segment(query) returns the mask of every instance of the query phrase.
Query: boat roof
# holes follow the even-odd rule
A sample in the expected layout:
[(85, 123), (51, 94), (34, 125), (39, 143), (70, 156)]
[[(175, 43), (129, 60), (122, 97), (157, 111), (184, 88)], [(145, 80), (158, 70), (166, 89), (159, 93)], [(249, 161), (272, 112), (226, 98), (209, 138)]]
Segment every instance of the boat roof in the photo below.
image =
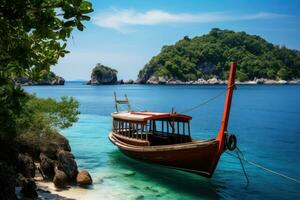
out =
[(187, 121), (192, 119), (192, 117), (190, 116), (176, 113), (172, 113), (154, 112), (150, 112), (146, 111), (148, 112), (122, 112), (116, 113), (118, 112), (112, 113), (112, 117), (115, 119), (130, 121), (141, 122), (145, 122), (149, 120), (160, 119), (176, 118), (174, 119), (176, 120), (183, 121)]

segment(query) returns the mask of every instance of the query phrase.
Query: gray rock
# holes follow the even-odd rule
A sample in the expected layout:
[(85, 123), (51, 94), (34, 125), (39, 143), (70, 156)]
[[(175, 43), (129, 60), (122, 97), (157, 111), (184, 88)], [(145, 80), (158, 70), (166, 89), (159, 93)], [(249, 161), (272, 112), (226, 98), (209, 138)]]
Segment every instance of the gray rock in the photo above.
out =
[(286, 84), (289, 83), (285, 80), (280, 80), (279, 79), (278, 84)]
[(219, 84), (219, 80), (215, 77), (214, 78), (208, 79), (207, 82), (209, 84)]
[(166, 84), (167, 80), (167, 78), (165, 77), (161, 77), (161, 75), (158, 79), (158, 83), (161, 84)]
[(279, 83), (275, 80), (268, 79), (264, 79), (264, 84), (277, 84)]
[(207, 81), (205, 79), (201, 78), (197, 80), (196, 83), (199, 84), (207, 84)]
[(124, 81), (124, 84), (133, 84), (135, 82), (131, 79)]
[(259, 79), (255, 79), (256, 84), (264, 84), (265, 83), (265, 79), (261, 78)]
[(158, 78), (155, 76), (151, 76), (147, 81), (146, 83), (149, 84), (158, 84)]
[(76, 180), (77, 174), (78, 174), (78, 170), (74, 155), (68, 151), (60, 150), (57, 155), (58, 161), (58, 169), (64, 171), (70, 181)]
[(150, 64), (146, 64), (143, 69), (139, 72), (138, 79), (137, 78), (136, 83), (144, 84), (147, 83), (147, 82), (154, 73), (154, 67)]
[(289, 81), (288, 80), (288, 84), (300, 84), (300, 79), (294, 79)]

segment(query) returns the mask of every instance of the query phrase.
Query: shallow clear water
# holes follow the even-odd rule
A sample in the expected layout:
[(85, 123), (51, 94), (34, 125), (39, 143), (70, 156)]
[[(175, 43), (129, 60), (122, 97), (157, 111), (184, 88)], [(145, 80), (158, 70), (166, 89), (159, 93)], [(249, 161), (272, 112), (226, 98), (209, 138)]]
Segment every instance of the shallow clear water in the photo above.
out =
[[(80, 82), (67, 82), (65, 86), (37, 86), (25, 87), (26, 90), (41, 97), (48, 97), (59, 98), (63, 96), (75, 96), (80, 102), (80, 120), (72, 127), (61, 132), (68, 138), (80, 168), (88, 169), (92, 174), (95, 185), (87, 193), (87, 199), (224, 199), (300, 199), (300, 185), (261, 170), (253, 166), (245, 164), (246, 171), (250, 179), (250, 184), (246, 188), (246, 181), (238, 160), (226, 154), (222, 156), (213, 177), (208, 179), (191, 174), (140, 162), (128, 158), (119, 152), (117, 148), (111, 144), (107, 137), (111, 124), (110, 113), (114, 111), (113, 91), (117, 92), (120, 97), (126, 93), (135, 109), (143, 108), (147, 110), (171, 112), (172, 107), (178, 112), (198, 104), (225, 90), (225, 86), (166, 86), (144, 85), (122, 85), (88, 86)], [(229, 127), (229, 131), (237, 135), (239, 148), (244, 152), (247, 159), (300, 180), (300, 85), (240, 85), (234, 94)], [(221, 119), (225, 94), (200, 108), (189, 113), (193, 118), (192, 123), (192, 138), (208, 138), (215, 137), (219, 127)]]

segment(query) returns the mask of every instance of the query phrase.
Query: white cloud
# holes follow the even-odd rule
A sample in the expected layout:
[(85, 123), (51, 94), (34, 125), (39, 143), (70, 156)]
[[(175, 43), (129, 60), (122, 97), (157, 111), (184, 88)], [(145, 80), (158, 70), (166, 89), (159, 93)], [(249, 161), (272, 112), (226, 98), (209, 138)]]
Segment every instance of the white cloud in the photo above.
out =
[(266, 19), (270, 19), (285, 16), (280, 14), (265, 12), (260, 12), (252, 14), (243, 14), (239, 15), (222, 12), (198, 13), (193, 14), (189, 13), (172, 13), (161, 10), (152, 10), (144, 12), (140, 12), (130, 9), (113, 9), (101, 13), (97, 15), (93, 18), (93, 23), (101, 27), (114, 29), (120, 31), (121, 31), (131, 26), (144, 25), (156, 25), (160, 24), (181, 23), (207, 23), (214, 22), (237, 21), (245, 20)]

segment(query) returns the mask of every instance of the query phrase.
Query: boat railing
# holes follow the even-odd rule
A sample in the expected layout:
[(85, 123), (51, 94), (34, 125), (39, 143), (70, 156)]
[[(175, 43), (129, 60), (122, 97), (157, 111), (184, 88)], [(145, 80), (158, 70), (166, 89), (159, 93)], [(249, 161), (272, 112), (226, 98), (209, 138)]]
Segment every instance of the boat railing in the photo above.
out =
[[(113, 132), (119, 135), (126, 137), (130, 139), (134, 139), (144, 141), (149, 141), (151, 146), (152, 145), (175, 144), (180, 143), (191, 142), (190, 130), (189, 126), (189, 122), (183, 121), (175, 121), (163, 119), (164, 120), (150, 120), (146, 122), (138, 122), (126, 121), (118, 119), (113, 119)], [(188, 124), (186, 127), (186, 123)]]

